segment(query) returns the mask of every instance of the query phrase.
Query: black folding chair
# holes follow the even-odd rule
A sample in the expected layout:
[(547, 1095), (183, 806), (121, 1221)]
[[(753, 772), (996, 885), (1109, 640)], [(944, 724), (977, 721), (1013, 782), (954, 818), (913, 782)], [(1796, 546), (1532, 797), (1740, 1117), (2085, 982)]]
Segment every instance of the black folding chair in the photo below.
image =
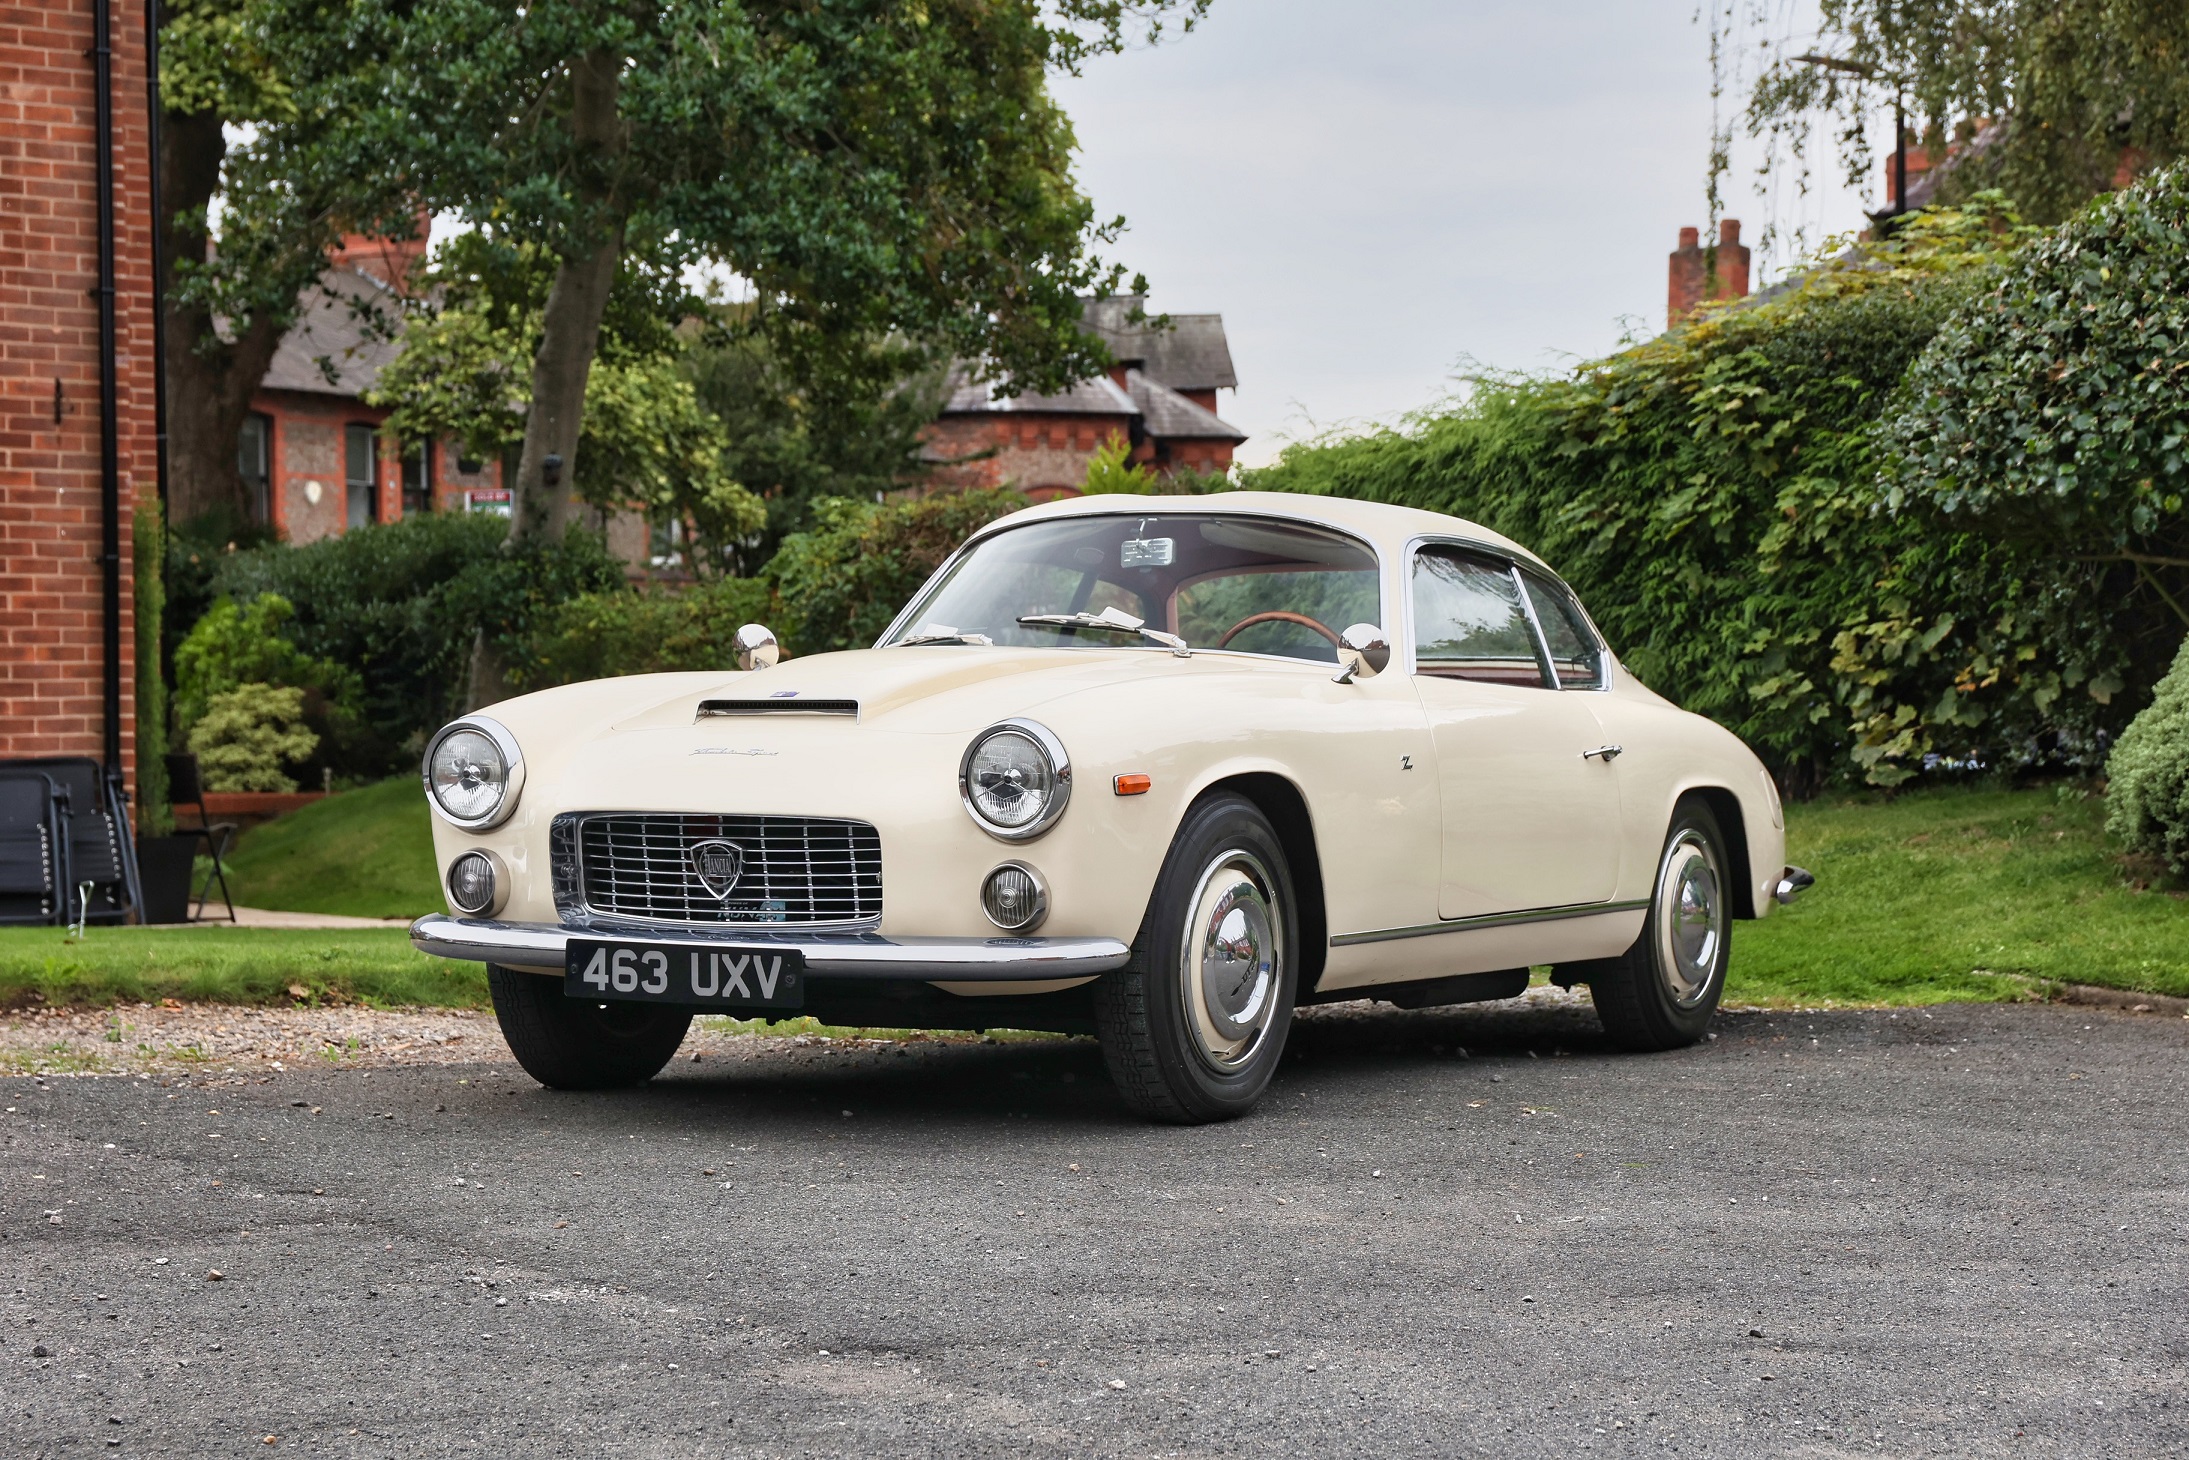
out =
[(165, 756), (171, 805), (178, 808), (185, 804), (194, 804), (200, 820), (200, 828), (178, 827), (178, 831), (202, 838), (211, 862), (211, 869), (195, 896), (190, 921), (201, 921), (212, 887), (218, 882), (229, 922), (237, 921), (231, 892), (225, 878), (225, 859), (239, 830), (234, 822), (210, 823), (204, 803), (204, 795), (197, 756), (189, 753), (173, 753)]
[(90, 883), (89, 896), (74, 910), (86, 923), (123, 924), (142, 906), (133, 833), (118, 776), (110, 776), (97, 760), (87, 757), (40, 757), (0, 761), (0, 772), (40, 772), (53, 780), (66, 795), (70, 886), (75, 889)]
[(58, 925), (68, 921), (75, 892), (71, 882), (66, 793), (45, 773), (0, 768), (0, 924)]

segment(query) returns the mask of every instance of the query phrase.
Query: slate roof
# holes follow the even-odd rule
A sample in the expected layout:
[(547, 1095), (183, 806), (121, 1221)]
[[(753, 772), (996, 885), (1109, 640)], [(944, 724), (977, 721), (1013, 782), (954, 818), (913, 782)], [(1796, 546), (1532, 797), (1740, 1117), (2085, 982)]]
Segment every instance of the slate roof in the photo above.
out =
[(1139, 370), (1129, 370), (1127, 374), (1127, 392), (1139, 410), (1147, 436), (1162, 439), (1210, 439), (1227, 440), (1235, 444), (1247, 439), (1246, 435), (1211, 412)]
[[(280, 342), (262, 384), (263, 388), (348, 397), (359, 396), (373, 387), (381, 370), (399, 354), (400, 341), (384, 338), (373, 330), (370, 310), (376, 306), (400, 325), (398, 302), (389, 286), (355, 269), (335, 268), (322, 277), (320, 286), (305, 292), (297, 320)], [(334, 374), (331, 381), (322, 359)]]
[(1106, 374), (1078, 383), (1057, 394), (1026, 393), (1008, 397), (996, 394), (997, 383), (969, 381), (970, 370), (962, 363), (953, 369), (951, 392), (941, 412), (945, 415), (1002, 412), (1061, 414), (1134, 415), (1140, 412), (1133, 399)]
[(1118, 296), (1107, 299), (1088, 299), (1084, 305), (1083, 324), (1087, 331), (1103, 341), (1118, 362), (1139, 367), (1155, 380), (1175, 390), (1208, 390), (1238, 387), (1221, 314), (1171, 314), (1169, 328), (1157, 329), (1147, 322), (1133, 323), (1128, 317), (1146, 303), (1141, 296)]

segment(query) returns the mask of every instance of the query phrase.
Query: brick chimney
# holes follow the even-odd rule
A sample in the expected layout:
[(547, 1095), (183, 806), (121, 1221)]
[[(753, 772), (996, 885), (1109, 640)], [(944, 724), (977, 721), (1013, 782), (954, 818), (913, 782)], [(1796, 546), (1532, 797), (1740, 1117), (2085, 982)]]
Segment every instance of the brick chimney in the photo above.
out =
[(1686, 226), (1679, 231), (1679, 247), (1669, 256), (1667, 326), (1672, 328), (1691, 315), (1702, 302), (1742, 298), (1750, 289), (1750, 250), (1739, 242), (1740, 221), (1726, 218), (1720, 222), (1718, 243), (1707, 250), (1699, 245), (1699, 229)]
[(414, 237), (402, 241), (359, 234), (346, 234), (328, 256), (331, 266), (352, 268), (378, 279), (399, 291), (403, 289), (410, 269), (425, 257), (428, 249), (431, 218), (422, 208), (416, 215)]

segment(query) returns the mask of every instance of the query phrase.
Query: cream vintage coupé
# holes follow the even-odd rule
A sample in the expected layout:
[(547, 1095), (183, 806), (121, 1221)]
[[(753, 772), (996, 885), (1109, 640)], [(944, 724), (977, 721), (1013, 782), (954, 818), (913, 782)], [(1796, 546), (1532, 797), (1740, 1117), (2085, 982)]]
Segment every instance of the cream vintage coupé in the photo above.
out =
[(740, 672), (654, 674), (575, 684), (514, 699), (451, 723), (430, 743), (424, 770), (450, 913), (418, 919), (412, 941), (428, 954), (485, 961), (502, 1030), (524, 1068), (551, 1087), (645, 1082), (671, 1058), (695, 1012), (812, 1014), (834, 1024), (1094, 1032), (1124, 1100), (1152, 1118), (1204, 1122), (1251, 1109), (1278, 1066), (1296, 1003), (1373, 998), (1413, 1007), (1514, 997), (1541, 964), (1562, 984), (1585, 982), (1612, 1040), (1632, 1050), (1668, 1049), (1700, 1038), (1724, 988), (1730, 919), (1760, 917), (1811, 879), (1784, 863), (1782, 808), (1769, 773), (1732, 733), (1666, 702), (1624, 672), (1571, 592), (1529, 551), (1463, 520), (1383, 504), (1246, 492), (1207, 497), (1086, 497), (1029, 508), (982, 529), (942, 566), (872, 649), (782, 660), (765, 628), (739, 632)]

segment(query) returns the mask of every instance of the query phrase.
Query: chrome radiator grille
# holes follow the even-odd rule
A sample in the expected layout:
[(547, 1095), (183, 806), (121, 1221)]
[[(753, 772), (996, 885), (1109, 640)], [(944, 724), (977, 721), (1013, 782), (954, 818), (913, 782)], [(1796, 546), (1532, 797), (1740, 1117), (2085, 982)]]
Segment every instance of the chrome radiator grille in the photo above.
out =
[[(575, 867), (555, 867), (558, 894), (577, 893), (575, 901), (593, 915), (688, 923), (837, 924), (879, 919), (882, 889), (879, 835), (871, 824), (849, 820), (776, 816), (606, 813), (558, 819), (553, 845), (555, 861), (575, 860)], [(733, 885), (720, 897), (704, 885), (692, 848), (707, 842), (727, 842), (737, 849), (739, 868)]]

